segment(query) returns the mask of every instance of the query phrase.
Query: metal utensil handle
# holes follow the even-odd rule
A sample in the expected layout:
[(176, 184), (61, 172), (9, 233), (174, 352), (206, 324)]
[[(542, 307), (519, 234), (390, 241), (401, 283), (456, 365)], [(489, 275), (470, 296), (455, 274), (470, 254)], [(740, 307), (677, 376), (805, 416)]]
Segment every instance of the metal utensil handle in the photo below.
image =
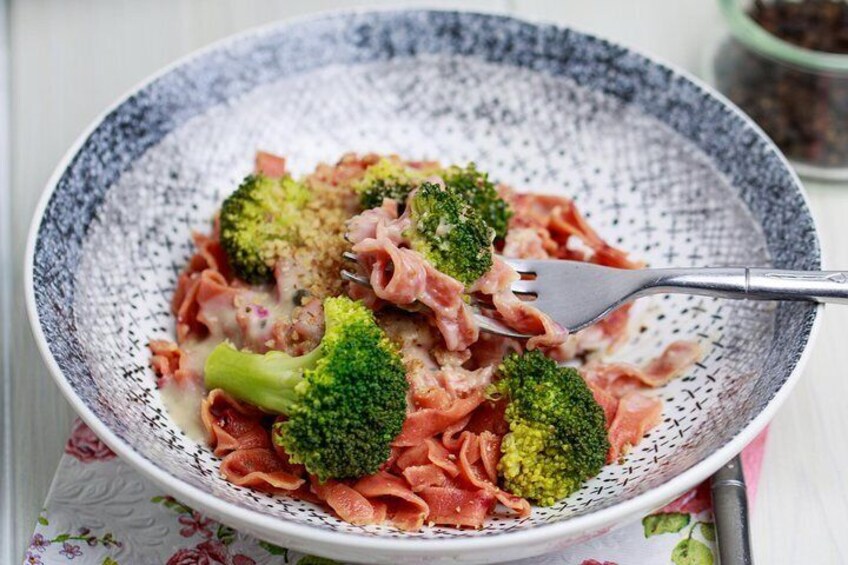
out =
[(794, 271), (763, 268), (741, 268), (646, 269), (643, 274), (648, 278), (645, 282), (645, 288), (638, 294), (671, 293), (679, 292), (712, 296), (766, 300), (794, 300), (848, 304), (848, 272), (836, 271)]
[(716, 472), (711, 479), (711, 488), (719, 561), (720, 565), (754, 565), (751, 549), (746, 486), (740, 458), (736, 457)]

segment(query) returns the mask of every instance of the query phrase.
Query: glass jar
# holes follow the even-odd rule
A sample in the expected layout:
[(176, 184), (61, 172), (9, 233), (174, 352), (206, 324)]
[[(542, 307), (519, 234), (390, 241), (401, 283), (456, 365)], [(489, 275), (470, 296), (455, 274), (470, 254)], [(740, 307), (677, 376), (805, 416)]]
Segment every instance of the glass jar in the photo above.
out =
[(803, 48), (783, 40), (765, 30), (748, 14), (754, 2), (747, 0), (719, 0), (730, 33), (717, 43), (707, 64), (707, 76), (715, 87), (755, 120), (793, 163), (800, 174), (811, 178), (848, 181), (848, 54), (837, 54)]

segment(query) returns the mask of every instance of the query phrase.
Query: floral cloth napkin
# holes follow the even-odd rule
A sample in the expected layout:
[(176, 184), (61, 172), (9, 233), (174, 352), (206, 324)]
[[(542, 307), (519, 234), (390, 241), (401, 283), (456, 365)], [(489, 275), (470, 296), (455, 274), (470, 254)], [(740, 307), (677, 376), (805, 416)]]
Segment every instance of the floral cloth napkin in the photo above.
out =
[[(24, 564), (127, 565), (165, 564), (170, 565), (238, 565), (281, 564), (304, 565), (330, 564), (335, 562), (260, 541), (206, 517), (175, 499), (160, 492), (122, 461), (81, 422), (77, 420), (24, 558)], [(708, 484), (702, 484), (655, 514), (644, 517), (641, 521), (570, 548), (564, 552), (515, 562), (522, 565), (709, 565), (715, 562), (715, 535), (712, 521)], [(753, 502), (760, 471), (766, 435), (764, 431), (743, 453), (742, 459), (749, 490), (749, 498)]]

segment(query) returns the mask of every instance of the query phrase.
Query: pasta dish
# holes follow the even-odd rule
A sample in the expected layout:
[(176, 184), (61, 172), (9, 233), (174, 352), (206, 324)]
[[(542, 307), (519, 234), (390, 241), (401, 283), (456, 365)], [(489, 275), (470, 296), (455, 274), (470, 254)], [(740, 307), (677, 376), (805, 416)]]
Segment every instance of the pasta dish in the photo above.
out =
[[(387, 523), (410, 532), (431, 525), (478, 529), (493, 512), (527, 516), (534, 505), (549, 506), (577, 491), (606, 464), (617, 464), (662, 417), (662, 400), (651, 391), (686, 371), (701, 356), (697, 343), (671, 342), (660, 355), (642, 366), (603, 360), (627, 337), (630, 306), (621, 307), (602, 321), (573, 335), (510, 288), (521, 276), (502, 258), (569, 259), (628, 269), (642, 264), (606, 242), (567, 197), (522, 192), (493, 180), (474, 164), (452, 165), (387, 156), (346, 154), (336, 164), (320, 164), (311, 174), (295, 179), (280, 156), (259, 152), (255, 172), (225, 199), (208, 233), (194, 233), (195, 250), (178, 279), (173, 299), (176, 339), (151, 339), (151, 361), (165, 405), (186, 433), (208, 443), (220, 459), (220, 474), (232, 484), (319, 503), (343, 520), (358, 525)], [(476, 315), (485, 315), (531, 338), (518, 340), (479, 331)], [(339, 277), (342, 269), (354, 271), (370, 284), (352, 284)]]

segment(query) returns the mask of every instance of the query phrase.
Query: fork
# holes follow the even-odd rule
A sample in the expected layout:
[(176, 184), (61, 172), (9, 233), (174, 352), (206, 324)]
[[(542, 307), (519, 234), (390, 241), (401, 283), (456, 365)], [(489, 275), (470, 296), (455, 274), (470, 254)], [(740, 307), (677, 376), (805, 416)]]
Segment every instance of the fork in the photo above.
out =
[[(499, 257), (523, 276), (513, 283), (512, 290), (571, 332), (575, 332), (598, 321), (617, 308), (638, 298), (654, 294), (680, 293), (738, 299), (807, 301), (848, 304), (848, 272), (834, 271), (795, 271), (766, 268), (732, 267), (631, 269), (613, 268), (579, 261), (514, 259)], [(481, 331), (522, 339), (531, 336), (517, 332), (482, 313), (479, 301), (471, 300), (475, 318)], [(342, 270), (342, 277), (350, 282), (371, 287), (368, 278), (347, 270)], [(344, 253), (346, 260), (357, 261), (356, 254)]]
[[(471, 295), (470, 302), (475, 322), (480, 331), (492, 334), (518, 339), (530, 339), (531, 335), (518, 332), (501, 322), (482, 313), (480, 308), (482, 303)], [(345, 280), (365, 287), (372, 288), (370, 280), (366, 277), (345, 269), (341, 269), (341, 277)], [(344, 252), (343, 257), (349, 261), (356, 263), (358, 259), (354, 253), (348, 252)]]

